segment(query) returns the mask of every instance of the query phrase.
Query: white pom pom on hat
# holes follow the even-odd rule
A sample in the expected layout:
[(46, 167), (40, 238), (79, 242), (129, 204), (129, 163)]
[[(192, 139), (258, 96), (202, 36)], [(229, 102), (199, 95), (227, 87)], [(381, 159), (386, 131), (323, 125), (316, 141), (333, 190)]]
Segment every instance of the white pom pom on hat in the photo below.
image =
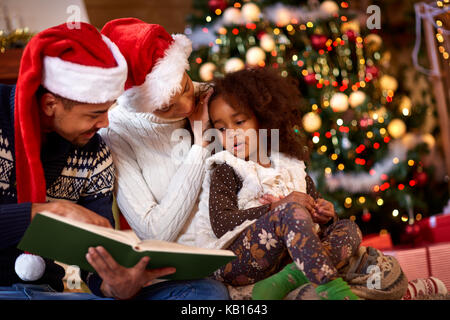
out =
[(32, 254), (24, 253), (17, 257), (15, 264), (15, 271), (19, 278), (25, 281), (35, 281), (41, 278), (45, 271), (46, 265), (44, 260), (42, 257)]

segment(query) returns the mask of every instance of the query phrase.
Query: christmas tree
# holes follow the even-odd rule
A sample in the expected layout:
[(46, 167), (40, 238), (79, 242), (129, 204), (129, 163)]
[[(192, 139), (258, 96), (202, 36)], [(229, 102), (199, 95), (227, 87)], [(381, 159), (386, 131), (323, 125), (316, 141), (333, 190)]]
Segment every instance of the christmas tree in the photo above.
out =
[[(277, 69), (282, 76), (297, 78), (306, 103), (298, 107), (304, 114), (297, 127), (291, 128), (300, 134), (307, 134), (311, 143), (311, 158), (308, 164), (308, 173), (312, 176), (324, 198), (332, 201), (339, 216), (355, 220), (365, 234), (376, 232), (390, 232), (397, 243), (401, 234), (413, 235), (418, 232), (415, 222), (432, 214), (439, 213), (448, 198), (446, 186), (435, 186), (430, 178), (433, 168), (423, 163), (423, 158), (435, 144), (434, 135), (415, 133), (422, 123), (427, 106), (414, 106), (399, 82), (388, 70), (389, 54), (383, 47), (383, 34), (379, 29), (370, 30), (360, 23), (359, 16), (351, 10), (351, 3), (344, 1), (275, 1), (193, 0), (194, 14), (189, 19), (186, 31), (193, 41), (194, 51), (191, 57), (191, 77), (198, 81), (206, 81), (246, 67), (271, 67)], [(434, 188), (443, 190), (439, 192), (430, 192)]]

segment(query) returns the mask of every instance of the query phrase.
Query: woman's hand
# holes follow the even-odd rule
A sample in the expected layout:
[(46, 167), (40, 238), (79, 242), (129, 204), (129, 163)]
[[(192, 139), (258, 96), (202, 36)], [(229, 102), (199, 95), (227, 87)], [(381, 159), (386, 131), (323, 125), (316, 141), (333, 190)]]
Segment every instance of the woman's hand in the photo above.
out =
[(101, 286), (101, 290), (105, 296), (117, 299), (128, 299), (132, 298), (144, 287), (150, 285), (152, 281), (166, 275), (173, 274), (176, 270), (171, 267), (147, 270), (146, 267), (150, 259), (149, 257), (143, 257), (133, 268), (126, 268), (118, 264), (106, 250), (102, 247), (91, 248), (87, 252), (86, 259), (96, 271), (103, 281)]
[(194, 144), (200, 145), (206, 147), (210, 142), (203, 139), (203, 133), (208, 129), (210, 125), (208, 109), (208, 102), (214, 90), (210, 89), (208, 91), (202, 94), (197, 105), (196, 104), (195, 111), (188, 117), (192, 129), (194, 134)]

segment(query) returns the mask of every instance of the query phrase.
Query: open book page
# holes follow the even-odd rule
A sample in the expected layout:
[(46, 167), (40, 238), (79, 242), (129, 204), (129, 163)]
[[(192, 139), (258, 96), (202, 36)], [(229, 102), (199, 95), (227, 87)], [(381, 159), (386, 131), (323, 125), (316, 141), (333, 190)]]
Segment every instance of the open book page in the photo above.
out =
[(208, 249), (194, 247), (171, 242), (156, 240), (145, 240), (141, 241), (133, 231), (129, 230), (125, 231), (115, 230), (110, 228), (102, 227), (74, 220), (73, 219), (57, 215), (47, 211), (38, 213), (53, 219), (79, 228), (102, 236), (131, 246), (136, 251), (141, 252), (145, 251), (162, 252), (168, 252), (185, 253), (211, 255), (226, 256), (235, 257), (234, 253), (228, 250)]
[(210, 255), (231, 256), (235, 256), (233, 252), (228, 250), (212, 249), (199, 248), (180, 244), (176, 243), (157, 240), (142, 240), (134, 249), (137, 251), (148, 251), (171, 252), (185, 253), (200, 254)]
[(74, 226), (83, 229), (103, 236), (109, 238), (113, 240), (127, 244), (133, 247), (140, 241), (138, 237), (133, 232), (116, 230), (109, 228), (94, 225), (78, 221), (52, 213), (48, 211), (43, 211), (38, 213), (51, 218)]

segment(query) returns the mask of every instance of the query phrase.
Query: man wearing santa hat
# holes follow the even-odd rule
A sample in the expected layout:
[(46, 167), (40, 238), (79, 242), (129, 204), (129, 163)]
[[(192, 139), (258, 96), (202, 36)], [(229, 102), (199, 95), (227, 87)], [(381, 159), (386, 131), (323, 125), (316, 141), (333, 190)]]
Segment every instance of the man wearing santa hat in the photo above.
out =
[(70, 29), (64, 24), (45, 30), (34, 36), (25, 49), (16, 86), (0, 85), (0, 299), (92, 299), (98, 296), (124, 299), (135, 297), (146, 299), (185, 298), (190, 299), (227, 298), (226, 290), (221, 284), (207, 280), (184, 282), (167, 281), (142, 288), (157, 278), (174, 272), (173, 268), (146, 270), (149, 258), (143, 258), (134, 268), (125, 268), (117, 264), (103, 247), (90, 248), (85, 257), (98, 273), (81, 272), (83, 279), (95, 295), (79, 293), (55, 293), (63, 290), (64, 269), (52, 261), (20, 251), (16, 247), (36, 213), (48, 210), (54, 213), (81, 221), (107, 227), (114, 225), (112, 210), (112, 196), (115, 172), (109, 149), (96, 132), (100, 129), (108, 126), (108, 110), (117, 98), (122, 94), (127, 76), (127, 63), (115, 44), (89, 24), (81, 23), (80, 28)]

